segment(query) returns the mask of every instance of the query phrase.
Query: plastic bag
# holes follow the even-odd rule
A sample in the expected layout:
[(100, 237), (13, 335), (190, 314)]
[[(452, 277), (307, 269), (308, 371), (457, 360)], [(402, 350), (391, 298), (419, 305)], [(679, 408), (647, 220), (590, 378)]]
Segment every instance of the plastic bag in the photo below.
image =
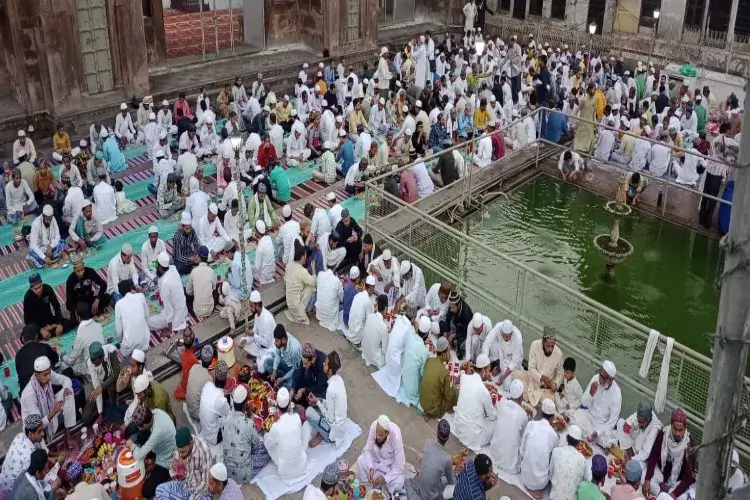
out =
[(697, 73), (695, 67), (689, 64), (685, 64), (679, 68), (678, 73), (683, 76), (690, 77), (695, 77)]

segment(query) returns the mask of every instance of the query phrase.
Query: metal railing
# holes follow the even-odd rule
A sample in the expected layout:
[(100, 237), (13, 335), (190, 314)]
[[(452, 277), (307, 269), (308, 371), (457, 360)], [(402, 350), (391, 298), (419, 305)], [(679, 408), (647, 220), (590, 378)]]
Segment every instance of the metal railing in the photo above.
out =
[[(579, 382), (585, 386), (604, 358), (613, 360), (618, 368), (618, 378), (623, 394), (623, 417), (629, 415), (641, 400), (654, 400), (664, 349), (669, 332), (661, 335), (646, 378), (641, 378), (638, 373), (651, 328), (603, 305), (476, 239), (459, 228), (445, 224), (417, 206), (429, 206), (430, 213), (436, 207), (446, 208), (454, 204), (470, 187), (472, 175), (491, 170), (510, 171), (509, 160), (503, 159), (497, 164), (478, 171), (467, 166), (467, 176), (454, 184), (463, 184), (458, 194), (454, 185), (445, 187), (412, 206), (386, 192), (382, 183), (390, 173), (365, 182), (366, 217), (365, 228), (383, 248), (389, 248), (398, 256), (415, 262), (423, 271), (427, 285), (448, 280), (455, 285), (474, 310), (488, 315), (496, 322), (508, 317), (523, 331), (526, 350), (532, 340), (540, 338), (545, 327), (553, 327), (558, 333), (558, 339), (566, 355), (573, 355), (578, 361)], [(671, 355), (666, 407), (661, 421), (668, 420), (668, 411), (676, 407), (682, 407), (689, 416), (691, 432), (699, 442), (702, 433), (711, 368), (711, 359), (675, 342)], [(745, 429), (739, 434), (737, 446), (744, 460), (750, 459), (750, 430)], [(556, 148), (536, 143), (529, 147), (537, 150), (530, 161), (559, 152)], [(750, 405), (750, 397), (745, 390), (742, 403)], [(474, 143), (475, 139), (454, 148), (464, 148)], [(750, 378), (745, 378), (745, 386), (750, 388)], [(450, 195), (452, 200), (438, 200)]]

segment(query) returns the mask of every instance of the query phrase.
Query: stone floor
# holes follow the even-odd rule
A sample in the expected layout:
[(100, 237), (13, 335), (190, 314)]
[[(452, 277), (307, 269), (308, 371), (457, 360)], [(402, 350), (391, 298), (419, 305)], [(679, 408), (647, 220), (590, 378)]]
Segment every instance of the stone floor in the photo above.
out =
[[(418, 456), (427, 440), (435, 439), (437, 420), (426, 420), (416, 414), (415, 410), (398, 403), (383, 392), (371, 377), (371, 371), (365, 366), (361, 356), (342, 335), (323, 329), (313, 320), (308, 328), (290, 324), (288, 328), (302, 343), (310, 342), (323, 352), (338, 351), (342, 361), (341, 375), (346, 383), (347, 389), (349, 417), (362, 428), (363, 432), (343, 457), (352, 465), (365, 446), (369, 425), (381, 414), (386, 414), (400, 426), (404, 439), (407, 462), (416, 466)], [(505, 495), (515, 500), (527, 498), (526, 494), (515, 487), (504, 484), (500, 484), (488, 492), (487, 500), (496, 500)], [(246, 499), (259, 500), (265, 498), (257, 486), (247, 485), (242, 489)], [(172, 404), (175, 411), (178, 426), (188, 425), (180, 405), (173, 399)], [(171, 395), (179, 383), (179, 374), (162, 382)], [(446, 449), (452, 454), (461, 450), (461, 444), (452, 436)], [(284, 500), (301, 500), (302, 493), (280, 497)], [(238, 350), (236, 354), (238, 362), (243, 362), (245, 354)], [(283, 313), (276, 314), (276, 320), (283, 323), (286, 319)], [(319, 477), (314, 483), (319, 485)]]

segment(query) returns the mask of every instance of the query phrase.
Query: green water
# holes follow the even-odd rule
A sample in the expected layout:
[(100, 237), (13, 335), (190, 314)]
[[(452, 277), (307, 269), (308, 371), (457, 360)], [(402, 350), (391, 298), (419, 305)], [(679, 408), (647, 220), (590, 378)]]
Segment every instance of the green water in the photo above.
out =
[[(469, 234), (486, 244), (642, 324), (654, 329), (697, 351), (710, 356), (710, 343), (705, 336), (714, 332), (718, 308), (717, 277), (723, 267), (724, 257), (717, 241), (637, 211), (620, 222), (620, 234), (634, 245), (634, 252), (624, 263), (617, 265), (615, 282), (603, 279), (604, 259), (593, 246), (594, 236), (611, 231), (612, 218), (603, 208), (605, 200), (589, 192), (543, 175), (509, 193), (509, 200), (500, 198), (489, 205), (483, 216), (477, 213), (468, 219)], [(481, 252), (469, 248), (468, 263), (481, 265)]]

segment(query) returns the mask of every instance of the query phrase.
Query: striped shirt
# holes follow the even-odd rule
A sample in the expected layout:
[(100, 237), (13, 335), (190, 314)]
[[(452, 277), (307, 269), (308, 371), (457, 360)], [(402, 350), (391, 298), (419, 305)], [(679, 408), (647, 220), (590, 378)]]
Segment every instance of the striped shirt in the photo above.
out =
[(184, 266), (189, 264), (189, 258), (193, 256), (197, 255), (200, 243), (194, 230), (192, 230), (186, 234), (181, 228), (176, 231), (173, 240), (173, 259), (176, 264), (179, 264)]
[(484, 487), (478, 476), (473, 462), (469, 461), (461, 474), (458, 478), (455, 488), (453, 498), (455, 500), (485, 500), (486, 497)]

